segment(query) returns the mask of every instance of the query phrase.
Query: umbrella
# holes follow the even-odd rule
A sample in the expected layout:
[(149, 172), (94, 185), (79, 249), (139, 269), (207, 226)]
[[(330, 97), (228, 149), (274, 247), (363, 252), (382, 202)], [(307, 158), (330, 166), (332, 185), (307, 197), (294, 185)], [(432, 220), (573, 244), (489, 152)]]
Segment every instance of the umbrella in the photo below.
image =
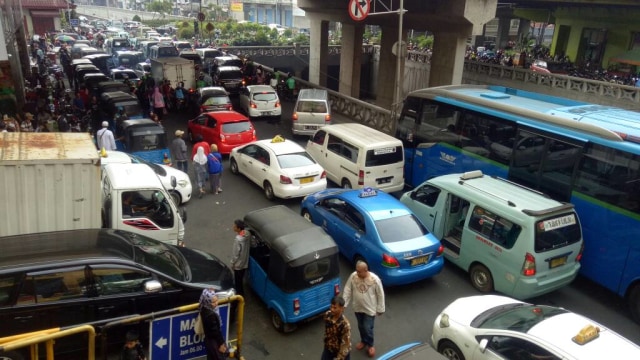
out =
[(72, 37), (67, 35), (60, 35), (56, 37), (56, 40), (62, 42), (73, 42), (76, 40)]
[(613, 57), (610, 60), (610, 62), (615, 62), (623, 64), (635, 65), (639, 65), (640, 67), (640, 49), (633, 49)]

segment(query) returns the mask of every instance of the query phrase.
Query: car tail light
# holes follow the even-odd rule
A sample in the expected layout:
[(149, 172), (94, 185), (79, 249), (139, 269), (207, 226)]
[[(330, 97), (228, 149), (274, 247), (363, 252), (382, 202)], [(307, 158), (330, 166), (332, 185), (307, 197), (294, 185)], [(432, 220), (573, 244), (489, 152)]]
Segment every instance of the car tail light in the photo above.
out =
[(331, 121), (331, 115), (327, 114), (326, 116), (325, 114), (325, 122), (327, 122), (327, 123)]
[(298, 116), (297, 112), (294, 112), (292, 116), (292, 121), (296, 121), (298, 120)]
[(322, 179), (326, 178), (326, 171), (323, 171), (320, 177)]
[(281, 106), (280, 102), (278, 101), (276, 101), (275, 106), (277, 108)]
[(443, 245), (439, 245), (441, 246), (439, 247), (437, 252), (437, 256), (441, 256), (443, 254), (444, 250), (444, 246)]
[(292, 182), (291, 178), (288, 177), (283, 175), (280, 175), (280, 183), (283, 184), (292, 184)]
[(226, 107), (227, 110), (231, 111), (233, 109), (233, 105), (231, 104), (227, 104)]
[(298, 299), (294, 299), (293, 302), (293, 312), (297, 314), (300, 310), (300, 300)]
[(340, 293), (340, 286), (339, 284), (335, 284), (334, 287), (334, 295), (339, 295)]
[(253, 108), (257, 108), (257, 106), (255, 102), (251, 101), (250, 103), (250, 107)]
[(364, 171), (362, 170), (359, 171), (358, 180), (358, 185), (360, 186), (364, 186)]
[(535, 260), (534, 256), (529, 253), (526, 253), (522, 272), (524, 276), (534, 276), (536, 273), (536, 267)]
[(576, 257), (576, 262), (580, 262), (581, 260), (584, 248), (584, 244), (582, 244), (580, 248), (580, 250), (577, 256)]
[(246, 81), (244, 78), (242, 81), (242, 85), (243, 87), (246, 86)]
[(400, 266), (399, 262), (398, 261), (395, 257), (392, 256), (387, 254), (383, 254), (382, 262), (382, 266), (392, 268), (396, 268)]

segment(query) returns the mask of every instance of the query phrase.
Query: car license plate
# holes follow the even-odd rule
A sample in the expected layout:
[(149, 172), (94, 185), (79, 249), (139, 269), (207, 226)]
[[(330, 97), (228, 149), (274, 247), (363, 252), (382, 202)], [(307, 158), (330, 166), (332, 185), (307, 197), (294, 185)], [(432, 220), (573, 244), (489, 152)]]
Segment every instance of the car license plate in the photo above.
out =
[(318, 126), (308, 125), (303, 127), (306, 129), (304, 130), (317, 130), (318, 128)]
[(303, 184), (311, 183), (313, 181), (314, 177), (303, 177), (305, 178), (300, 178), (300, 183)]
[(393, 177), (384, 177), (386, 178), (381, 178), (377, 179), (377, 183), (380, 184), (390, 183)]
[(428, 254), (427, 256), (423, 256), (411, 259), (411, 266), (415, 266), (424, 264), (428, 262), (429, 258)]
[(265, 111), (267, 112), (262, 112), (262, 115), (272, 115), (272, 112), (270, 111)]
[(562, 265), (566, 264), (567, 260), (567, 256), (562, 256), (550, 260), (550, 268), (555, 268)]

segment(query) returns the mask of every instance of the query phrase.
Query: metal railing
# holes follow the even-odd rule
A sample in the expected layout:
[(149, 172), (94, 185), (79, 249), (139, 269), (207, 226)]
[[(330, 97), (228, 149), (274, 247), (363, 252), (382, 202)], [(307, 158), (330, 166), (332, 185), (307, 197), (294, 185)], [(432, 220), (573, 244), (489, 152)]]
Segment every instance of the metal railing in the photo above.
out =
[(95, 360), (95, 345), (96, 333), (94, 327), (90, 325), (83, 325), (64, 329), (57, 328), (22, 334), (8, 337), (0, 338), (0, 353), (7, 351), (11, 351), (30, 346), (30, 359), (39, 359), (38, 345), (45, 342), (46, 356), (47, 360), (54, 360), (54, 346), (55, 340), (61, 338), (85, 332), (88, 334), (87, 345), (87, 360)]

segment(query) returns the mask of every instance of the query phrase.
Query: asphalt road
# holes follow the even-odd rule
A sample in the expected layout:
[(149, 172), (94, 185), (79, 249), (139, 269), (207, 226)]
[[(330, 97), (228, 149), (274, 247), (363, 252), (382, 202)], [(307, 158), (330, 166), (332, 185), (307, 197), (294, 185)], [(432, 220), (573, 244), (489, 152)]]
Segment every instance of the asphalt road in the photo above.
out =
[[(469, 283), (468, 274), (447, 263), (443, 272), (432, 279), (406, 286), (386, 289), (386, 313), (375, 321), (376, 340), (375, 345), (378, 355), (407, 342), (428, 340), (431, 335), (433, 322), (439, 312), (455, 298), (479, 294)], [(232, 230), (233, 220), (252, 210), (283, 203), (299, 213), (301, 199), (268, 201), (260, 188), (241, 176), (234, 176), (229, 170), (227, 157), (225, 157), (222, 181), (223, 192), (217, 196), (209, 194), (201, 199), (195, 197), (187, 204), (188, 218), (185, 238), (188, 246), (208, 251), (229, 262), (234, 234)], [(323, 324), (320, 318), (301, 325), (293, 333), (280, 334), (272, 327), (266, 306), (251, 291), (247, 289), (242, 354), (247, 359), (270, 359), (319, 358), (323, 347)], [(640, 325), (632, 322), (620, 298), (585, 279), (579, 278), (570, 286), (530, 301), (531, 302), (560, 306), (588, 316), (640, 345)], [(291, 140), (290, 119), (292, 104), (284, 102), (281, 125), (268, 124), (265, 119), (254, 121), (259, 139), (267, 139), (279, 134)], [(186, 130), (188, 114), (170, 113), (164, 123), (171, 140), (176, 129)], [(340, 271), (343, 284), (354, 267), (341, 257)], [(352, 325), (352, 342), (354, 346), (359, 340), (355, 317), (348, 309), (346, 313)], [(366, 359), (366, 353), (353, 349), (352, 359)], [(306, 144), (306, 138), (295, 138), (300, 144)]]

